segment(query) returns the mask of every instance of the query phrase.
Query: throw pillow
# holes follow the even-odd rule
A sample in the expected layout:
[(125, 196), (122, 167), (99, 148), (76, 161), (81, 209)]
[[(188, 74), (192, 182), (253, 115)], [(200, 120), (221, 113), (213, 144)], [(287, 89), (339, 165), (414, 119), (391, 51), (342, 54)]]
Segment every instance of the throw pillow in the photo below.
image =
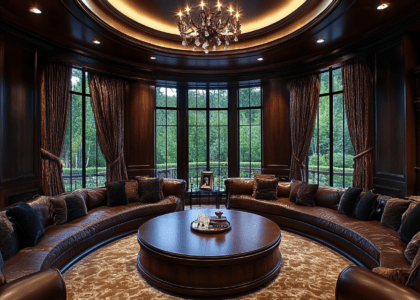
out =
[(18, 252), (19, 248), (19, 239), (17, 234), (17, 230), (14, 224), (8, 219), (6, 215), (6, 211), (2, 211), (0, 214), (0, 251), (3, 255), (3, 259), (6, 261), (12, 257)]
[(131, 181), (126, 181), (125, 186), (126, 195), (129, 203), (136, 202), (140, 202), (140, 198), (138, 185), (138, 181), (136, 180), (129, 180)]
[(411, 263), (413, 263), (413, 261), (419, 251), (418, 251), (420, 247), (420, 232), (415, 235), (414, 236), (408, 244), (404, 252), (404, 254), (407, 260)]
[(399, 268), (393, 269), (381, 267), (377, 267), (372, 270), (373, 272), (378, 274), (391, 280), (398, 283), (405, 284), (407, 281), (411, 271), (410, 269), (403, 269)]
[(409, 243), (413, 237), (413, 236), (419, 232), (420, 232), (420, 222), (418, 221), (420, 218), (420, 205), (417, 205), (409, 212), (402, 223), (398, 232), (401, 238), (405, 243)]
[(140, 201), (144, 203), (152, 203), (160, 201), (160, 186), (159, 179), (155, 178), (156, 179), (148, 179), (146, 180), (142, 179), (138, 179), (139, 191), (140, 197)]
[(113, 182), (111, 183), (107, 182), (105, 183), (107, 192), (107, 206), (111, 207), (116, 206), (123, 205), (127, 205), (128, 201), (125, 189), (125, 181), (121, 181), (117, 182)]
[(35, 212), (30, 206), (23, 202), (19, 202), (14, 206), (8, 208), (6, 212), (7, 216), (13, 219), (18, 230), (19, 243), (21, 248), (28, 247), (32, 247), (36, 245), (39, 240), (44, 234), (44, 228), (38, 216)]
[(60, 198), (50, 198), (50, 211), (53, 217), (54, 224), (57, 225), (61, 225), (66, 223), (67, 221), (67, 205), (65, 200), (59, 197)]
[(1, 286), (7, 283), (4, 273), (4, 263), (1, 251), (0, 253), (0, 286)]
[(368, 221), (371, 214), (373, 210), (373, 207), (374, 203), (378, 196), (377, 194), (373, 194), (371, 190), (363, 195), (357, 203), (355, 209), (355, 218), (362, 221)]
[(406, 283), (406, 285), (412, 288), (418, 292), (420, 292), (420, 252), (419, 250), (415, 257), (411, 266), (411, 272), (408, 279)]
[(402, 223), (406, 217), (406, 216), (420, 203), (416, 201), (414, 202), (410, 202), (410, 203), (407, 210), (403, 213), (401, 221)]
[(349, 216), (353, 216), (354, 210), (355, 207), (359, 196), (362, 192), (363, 190), (360, 188), (348, 188), (341, 197), (338, 209), (338, 213), (343, 214)]
[(252, 196), (256, 199), (263, 200), (277, 200), (277, 191), (278, 179), (276, 178), (269, 179), (263, 178), (256, 178), (254, 181), (254, 192)]
[[(160, 186), (159, 189), (159, 195), (161, 201), (164, 197), (164, 195), (163, 188), (164, 182), (163, 178), (159, 178), (158, 177)], [(136, 176), (135, 179), (140, 180), (153, 180), (157, 178), (152, 177), (140, 176)]]
[(297, 193), (299, 188), (302, 183), (302, 181), (296, 180), (292, 180), (291, 183), (290, 193), (289, 197), (289, 201), (296, 203)]
[(406, 211), (410, 204), (410, 202), (406, 200), (398, 199), (391, 199), (386, 202), (386, 203), (383, 214), (381, 219), (380, 224), (384, 226), (389, 227), (397, 231), (399, 230), (402, 220), (402, 216), (405, 211)]
[(312, 207), (315, 206), (315, 196), (317, 192), (318, 188), (318, 184), (312, 184), (302, 183), (299, 188), (297, 194), (296, 203), (297, 205), (308, 206)]
[(64, 198), (65, 204), (66, 202), (67, 212), (67, 222), (69, 222), (80, 217), (87, 215), (87, 208), (85, 202), (81, 196), (73, 194)]

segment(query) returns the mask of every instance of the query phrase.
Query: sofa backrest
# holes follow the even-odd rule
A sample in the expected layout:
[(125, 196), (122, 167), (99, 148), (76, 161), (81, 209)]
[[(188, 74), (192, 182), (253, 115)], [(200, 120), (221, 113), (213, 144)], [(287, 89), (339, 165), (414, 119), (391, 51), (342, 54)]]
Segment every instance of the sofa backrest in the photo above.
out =
[(319, 186), (317, 192), (315, 196), (315, 204), (318, 206), (324, 207), (332, 209), (337, 210), (341, 197), (345, 190), (341, 188), (337, 188), (325, 186)]
[(291, 183), (289, 182), (279, 182), (277, 188), (277, 197), (280, 198), (289, 198), (290, 193)]

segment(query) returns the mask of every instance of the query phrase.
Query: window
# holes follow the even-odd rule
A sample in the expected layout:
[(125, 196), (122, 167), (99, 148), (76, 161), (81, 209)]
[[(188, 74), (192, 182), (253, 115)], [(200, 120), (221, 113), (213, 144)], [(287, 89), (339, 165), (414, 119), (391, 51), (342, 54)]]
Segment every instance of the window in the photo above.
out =
[(188, 89), (188, 127), (189, 177), (193, 182), (195, 191), (198, 190), (201, 178), (201, 172), (208, 170), (212, 171), (214, 176), (213, 189), (225, 190), (224, 181), (228, 176), (228, 91), (225, 89)]
[(172, 178), (174, 179), (178, 177), (177, 172), (177, 111), (178, 104), (177, 97), (177, 88), (156, 87), (156, 107), (155, 111), (156, 115), (156, 153), (156, 177), (165, 178)]
[(262, 161), (261, 150), (261, 129), (262, 131), (261, 116), (262, 103), (261, 96), (261, 87), (253, 87), (249, 88), (243, 88), (239, 89), (239, 105), (238, 109), (239, 117), (239, 147), (240, 177), (252, 177), (252, 173), (261, 173), (261, 165)]
[(323, 185), (339, 187), (347, 187), (352, 185), (353, 167), (353, 158), (355, 154), (349, 135), (347, 124), (344, 101), (341, 68), (336, 66), (320, 74), (321, 83), (319, 105), (318, 113), (313, 134), (310, 148), (308, 152), (308, 161), (307, 165), (308, 175), (308, 182), (313, 183), (317, 183)]
[(104, 185), (106, 178), (106, 162), (103, 156), (97, 139), (96, 130), (96, 125), (92, 107), (88, 79), (88, 74), (81, 69), (72, 68), (71, 88), (68, 118), (64, 143), (60, 158), (64, 163), (63, 174), (63, 178), (66, 191), (72, 191), (81, 188), (86, 188)]

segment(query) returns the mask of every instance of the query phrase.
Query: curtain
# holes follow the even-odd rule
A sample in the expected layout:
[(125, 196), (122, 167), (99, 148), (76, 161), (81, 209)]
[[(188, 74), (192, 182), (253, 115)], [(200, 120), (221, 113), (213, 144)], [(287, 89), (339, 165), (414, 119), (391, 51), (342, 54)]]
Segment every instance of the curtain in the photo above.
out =
[(343, 88), (347, 120), (350, 138), (356, 154), (354, 160), (353, 187), (363, 188), (366, 191), (372, 189), (373, 185), (373, 131), (371, 119), (372, 115), (372, 90), (370, 73), (366, 64), (359, 59), (352, 59), (342, 64), (342, 68)]
[(89, 83), (92, 99), (92, 106), (95, 118), (99, 143), (107, 164), (107, 181), (111, 182), (127, 180), (127, 175), (124, 157), (124, 94), (125, 84), (123, 80), (105, 76), (99, 74), (91, 73), (89, 76)]
[(307, 181), (304, 161), (307, 155), (310, 145), (315, 123), (319, 103), (320, 83), (320, 79), (319, 74), (315, 74), (295, 79), (292, 81), (291, 92), (291, 106), (290, 113), (292, 150), (292, 154), (290, 174), (290, 179)]
[(71, 66), (67, 64), (55, 62), (50, 62), (43, 71), (41, 82), (41, 147), (40, 151), (41, 157), (41, 187), (44, 195), (53, 196), (65, 192), (62, 174), (63, 165), (59, 158), (64, 141), (69, 107), (70, 95)]

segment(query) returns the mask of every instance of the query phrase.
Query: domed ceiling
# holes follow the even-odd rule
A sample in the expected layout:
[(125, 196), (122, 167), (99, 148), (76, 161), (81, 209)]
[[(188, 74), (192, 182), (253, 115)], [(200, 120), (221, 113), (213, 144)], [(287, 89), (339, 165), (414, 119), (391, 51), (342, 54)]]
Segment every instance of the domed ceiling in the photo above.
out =
[[(80, 4), (101, 24), (112, 30), (120, 32), (128, 39), (147, 44), (152, 47), (158, 47), (171, 49), (191, 51), (193, 46), (184, 48), (181, 44), (181, 40), (177, 27), (178, 18), (177, 13), (185, 10), (187, 2), (183, 0), (161, 0), (157, 1), (143, 0), (80, 0)], [(242, 33), (239, 37), (239, 42), (230, 45), (229, 50), (238, 50), (267, 45), (285, 38), (289, 35), (303, 30), (318, 18), (334, 3), (339, 1), (327, 0), (237, 0), (232, 1), (220, 0), (227, 17), (227, 8), (232, 6), (235, 11), (239, 11), (242, 25)], [(194, 21), (198, 19), (200, 0), (195, 0), (187, 3), (192, 7), (191, 15)], [(216, 10), (217, 0), (204, 1), (206, 9), (210, 9), (212, 12)]]

